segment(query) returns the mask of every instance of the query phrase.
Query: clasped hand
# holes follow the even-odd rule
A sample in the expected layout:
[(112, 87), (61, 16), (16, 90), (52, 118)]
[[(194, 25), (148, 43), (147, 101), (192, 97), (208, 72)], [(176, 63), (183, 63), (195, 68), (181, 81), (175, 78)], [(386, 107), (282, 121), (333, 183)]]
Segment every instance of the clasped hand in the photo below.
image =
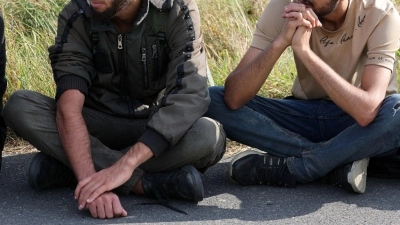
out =
[(309, 41), (311, 36), (312, 28), (317, 27), (321, 27), (322, 25), (317, 16), (311, 8), (307, 8), (304, 4), (292, 3), (284, 8), (284, 13), (282, 14), (282, 18), (286, 18), (287, 20), (285, 25), (279, 37), (284, 40), (284, 42), (287, 46), (291, 45), (294, 51), (298, 49), (309, 48)]

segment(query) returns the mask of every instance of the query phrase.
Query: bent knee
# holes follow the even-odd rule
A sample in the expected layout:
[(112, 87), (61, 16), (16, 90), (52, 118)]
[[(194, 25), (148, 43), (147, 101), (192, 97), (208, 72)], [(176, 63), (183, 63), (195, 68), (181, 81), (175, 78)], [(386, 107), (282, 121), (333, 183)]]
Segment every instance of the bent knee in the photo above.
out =
[(47, 108), (53, 104), (45, 104), (42, 100), (51, 100), (51, 98), (45, 96), (39, 93), (33, 91), (27, 90), (18, 90), (13, 93), (7, 101), (4, 107), (3, 113), (5, 121), (8, 127), (10, 127), (14, 132), (16, 128), (20, 129), (24, 129), (22, 127), (27, 128), (31, 123), (35, 116), (40, 116), (44, 113), (41, 112), (45, 107), (42, 106), (46, 105)]
[(21, 108), (26, 106), (25, 101), (28, 97), (31, 91), (23, 90), (18, 90), (12, 93), (12, 94), (7, 101), (4, 107), (4, 112), (3, 110), (4, 117), (6, 121), (11, 121), (16, 118), (18, 117), (21, 112)]
[(225, 152), (225, 148), (226, 136), (222, 126), (219, 122), (207, 117), (200, 117), (195, 123), (192, 127), (196, 130), (198, 134), (196, 139), (201, 142), (201, 148), (207, 154), (213, 154), (217, 153)]
[(213, 119), (219, 120), (219, 116), (221, 116), (221, 112), (223, 112), (228, 109), (224, 101), (224, 94), (225, 90), (224, 87), (212, 86), (214, 87), (210, 87), (209, 90), (211, 101), (210, 106), (209, 104), (208, 110), (204, 115), (205, 117), (209, 117)]
[(214, 101), (216, 103), (221, 103), (221, 100), (223, 103), (225, 88), (221, 86), (212, 86), (214, 87), (209, 87), (209, 91), (211, 100), (212, 103)]

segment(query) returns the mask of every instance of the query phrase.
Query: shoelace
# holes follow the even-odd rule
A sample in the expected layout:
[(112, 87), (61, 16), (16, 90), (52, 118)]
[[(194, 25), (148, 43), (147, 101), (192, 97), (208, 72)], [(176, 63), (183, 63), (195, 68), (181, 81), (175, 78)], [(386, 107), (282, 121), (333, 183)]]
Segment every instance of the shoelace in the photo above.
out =
[[(286, 160), (280, 161), (283, 159), (278, 158), (276, 162), (273, 161), (273, 158), (265, 156), (264, 157), (263, 162), (263, 166), (258, 168), (258, 172), (257, 174), (261, 177), (256, 178), (261, 182), (259, 183), (266, 183), (269, 185), (286, 185), (280, 179), (284, 170), (284, 165), (286, 162)], [(268, 161), (267, 163), (267, 159), (269, 159)]]

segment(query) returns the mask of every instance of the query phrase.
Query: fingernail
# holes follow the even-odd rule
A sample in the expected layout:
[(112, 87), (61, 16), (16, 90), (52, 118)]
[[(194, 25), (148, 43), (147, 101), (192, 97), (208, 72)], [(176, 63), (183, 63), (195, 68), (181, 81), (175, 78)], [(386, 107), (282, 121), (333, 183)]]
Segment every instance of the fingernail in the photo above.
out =
[(90, 199), (87, 199), (86, 202), (90, 202)]
[(81, 204), (79, 207), (79, 210), (82, 210), (83, 208), (83, 206)]
[(75, 201), (77, 198), (75, 195), (74, 197)]

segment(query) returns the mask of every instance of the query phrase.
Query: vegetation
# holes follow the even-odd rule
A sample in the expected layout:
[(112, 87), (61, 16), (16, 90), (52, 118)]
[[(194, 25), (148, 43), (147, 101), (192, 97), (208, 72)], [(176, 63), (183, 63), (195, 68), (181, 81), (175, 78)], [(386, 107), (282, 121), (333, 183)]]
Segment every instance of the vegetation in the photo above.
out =
[[(20, 0), (12, 1), (0, 0), (0, 6), (5, 18), (6, 25), (7, 51), (8, 62), (7, 69), (8, 87), (4, 98), (5, 102), (12, 92), (19, 89), (28, 89), (37, 91), (50, 96), (54, 96), (55, 88), (48, 58), (47, 47), (53, 44), (56, 31), (57, 16), (61, 9), (70, 0), (49, 0), (45, 1), (33, 0)], [(268, 0), (197, 0), (201, 14), (205, 46), (207, 50), (208, 62), (216, 84), (223, 85), (225, 78), (237, 65), (250, 44), (255, 24)], [(292, 82), (296, 73), (290, 47), (280, 59), (259, 94), (270, 97), (282, 97), (289, 94)], [(400, 7), (400, 0), (395, 0), (396, 5)]]
[[(48, 58), (47, 47), (53, 44), (56, 31), (57, 15), (69, 0), (16, 0), (12, 1), (0, 0), (0, 8), (4, 15), (6, 24), (7, 54), (8, 59), (7, 70), (8, 87), (3, 100), (6, 101), (12, 92), (19, 89), (27, 89), (34, 90), (49, 96), (55, 96), (55, 87)], [(216, 85), (223, 85), (225, 78), (233, 70), (248, 48), (250, 44), (255, 25), (268, 0), (197, 0), (202, 18), (202, 31), (204, 35), (204, 41), (207, 52), (209, 65)], [(259, 94), (270, 97), (282, 97), (290, 94), (291, 85), (296, 73), (290, 47), (280, 59)], [(400, 0), (393, 0), (398, 8), (400, 10)], [(399, 64), (397, 71), (400, 71)]]

